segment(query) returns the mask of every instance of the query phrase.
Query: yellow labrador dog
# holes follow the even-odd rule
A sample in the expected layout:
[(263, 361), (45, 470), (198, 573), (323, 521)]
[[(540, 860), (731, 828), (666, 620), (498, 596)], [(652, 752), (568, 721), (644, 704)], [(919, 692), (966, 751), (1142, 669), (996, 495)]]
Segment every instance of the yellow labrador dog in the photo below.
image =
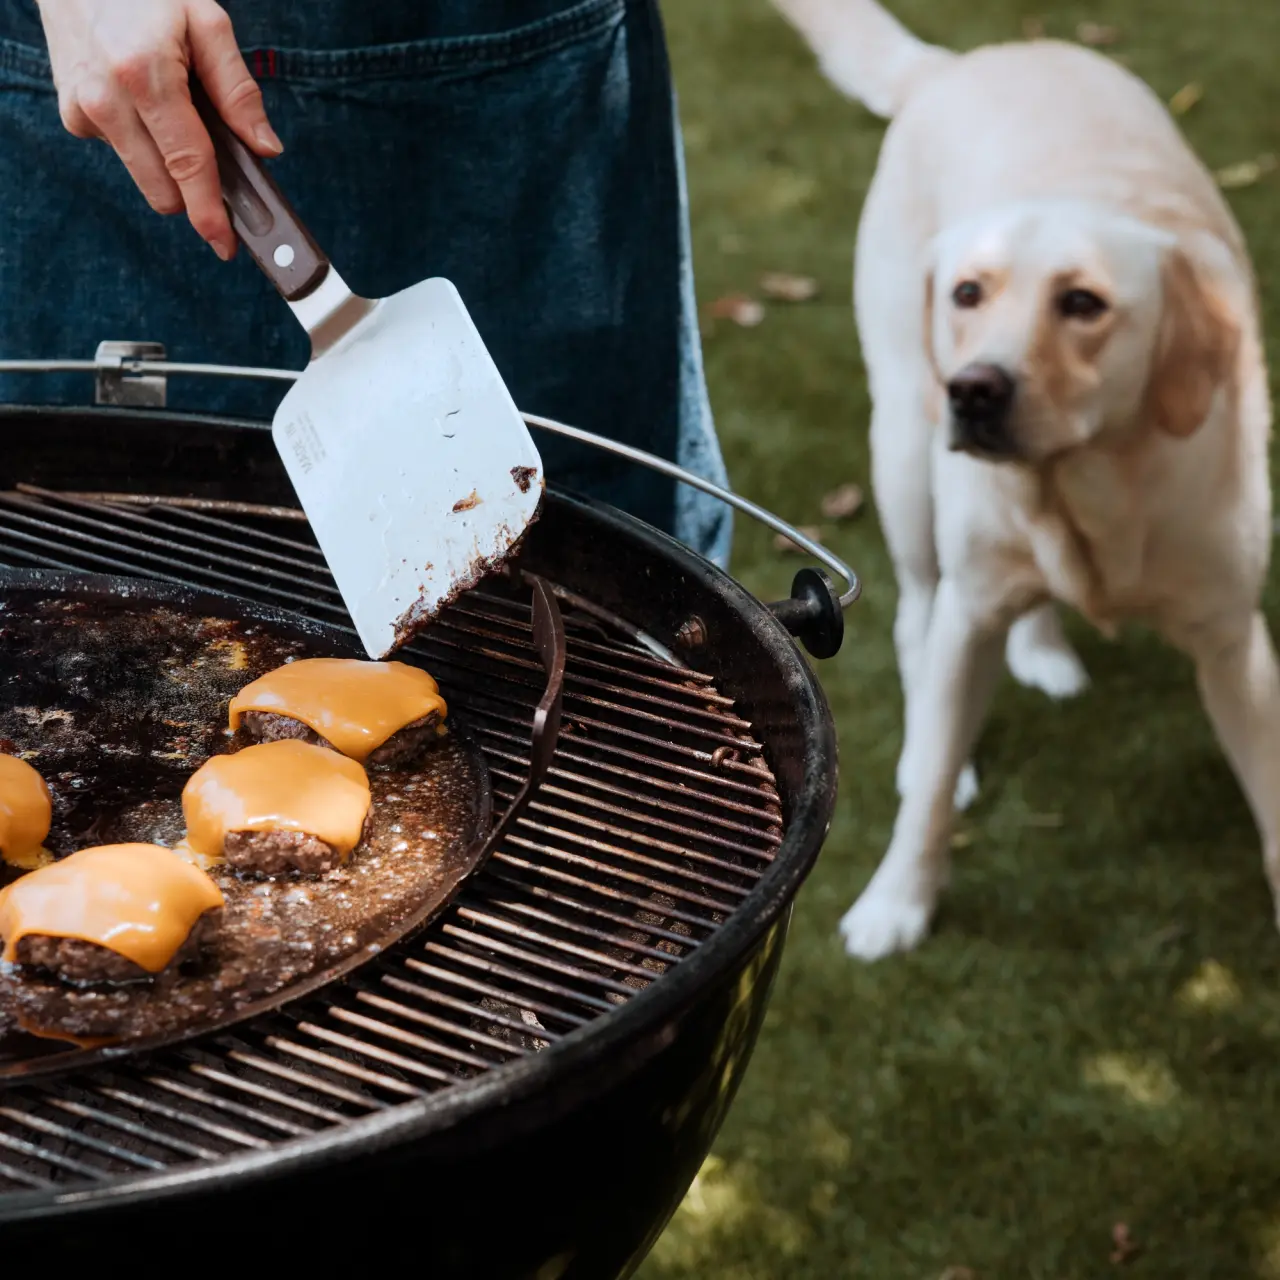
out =
[(874, 404), (871, 432), (874, 489), (900, 587), (895, 637), (906, 710), (905, 741), (897, 774), (901, 803), (887, 854), (840, 926), (848, 953), (870, 961), (921, 942), (947, 877), (953, 804), (967, 804), (978, 785), (969, 759), (1004, 658), (1016, 678), (1060, 698), (1083, 690), (1087, 675), (1063, 635), (1053, 601), (1066, 602), (1107, 633), (1124, 619), (1149, 623), (1194, 658), (1202, 700), (1260, 827), (1266, 873), (1280, 903), (1280, 669), (1258, 602), (1270, 552), (1269, 403), (1253, 277), (1242, 235), (1213, 181), (1148, 88), (1113, 62), (1079, 47), (1045, 41), (986, 47), (961, 56), (920, 42), (873, 0), (774, 0), (809, 42), (834, 86), (892, 120), (861, 217), (854, 270), (857, 321)]

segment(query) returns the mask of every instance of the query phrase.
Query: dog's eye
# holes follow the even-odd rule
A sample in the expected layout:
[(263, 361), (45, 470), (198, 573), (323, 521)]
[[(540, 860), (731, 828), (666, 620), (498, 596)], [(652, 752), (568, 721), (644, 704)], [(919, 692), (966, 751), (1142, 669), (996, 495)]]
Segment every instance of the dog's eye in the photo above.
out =
[(983, 293), (981, 285), (977, 282), (972, 280), (965, 280), (956, 285), (952, 293), (952, 300), (957, 307), (964, 309), (971, 309), (979, 305), (982, 299)]
[(1095, 293), (1084, 289), (1071, 289), (1062, 294), (1058, 302), (1060, 314), (1064, 317), (1085, 320), (1094, 320), (1107, 310), (1107, 303)]

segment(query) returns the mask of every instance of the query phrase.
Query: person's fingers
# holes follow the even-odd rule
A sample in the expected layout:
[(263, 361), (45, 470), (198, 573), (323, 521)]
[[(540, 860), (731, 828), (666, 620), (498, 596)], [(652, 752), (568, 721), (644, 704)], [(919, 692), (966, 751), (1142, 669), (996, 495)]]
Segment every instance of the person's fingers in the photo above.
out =
[(75, 95), (59, 93), (59, 115), (64, 128), (73, 136), (82, 139), (100, 138), (100, 133), (85, 113)]
[(91, 80), (80, 86), (71, 111), (63, 113), (64, 124), (78, 137), (100, 137), (112, 146), (148, 202), (158, 212), (169, 214), (179, 212), (183, 207), (183, 199), (177, 186), (166, 169), (163, 158), (134, 108), (113, 83), (105, 80)]
[(225, 10), (211, 0), (194, 0), (188, 18), (188, 34), (195, 70), (216, 109), (245, 144), (260, 155), (279, 155), (284, 148), (268, 120), (259, 86), (250, 73), (238, 48), (231, 21)]
[(179, 213), (184, 209), (184, 196), (168, 170), (164, 159), (150, 134), (136, 113), (132, 111), (120, 125), (116, 136), (107, 138), (154, 211), (168, 215)]
[(225, 261), (235, 254), (236, 240), (225, 209), (212, 141), (190, 98), (186, 70), (180, 63), (152, 63), (140, 68), (123, 68), (120, 73), (125, 88), (137, 105), (138, 113), (163, 159), (165, 168), (181, 194), (193, 227)]

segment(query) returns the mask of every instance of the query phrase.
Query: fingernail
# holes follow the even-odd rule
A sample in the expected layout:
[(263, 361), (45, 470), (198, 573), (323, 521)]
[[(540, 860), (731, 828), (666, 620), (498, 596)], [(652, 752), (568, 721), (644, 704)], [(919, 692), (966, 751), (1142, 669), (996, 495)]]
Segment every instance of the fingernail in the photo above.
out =
[(225, 240), (220, 239), (211, 242), (211, 246), (219, 258), (224, 262), (230, 261), (234, 253), (234, 245)]
[(270, 125), (264, 122), (255, 129), (255, 137), (260, 147), (274, 155), (280, 155), (284, 148), (280, 140)]

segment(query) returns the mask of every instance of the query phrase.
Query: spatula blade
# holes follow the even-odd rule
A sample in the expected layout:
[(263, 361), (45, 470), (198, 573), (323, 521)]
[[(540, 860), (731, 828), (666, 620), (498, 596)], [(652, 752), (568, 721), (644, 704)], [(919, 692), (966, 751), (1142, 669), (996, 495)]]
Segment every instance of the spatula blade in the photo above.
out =
[(507, 555), (536, 517), (544, 483), (540, 456), (510, 394), (452, 283), (432, 278), (378, 303), (340, 342), (312, 362), (283, 400), (272, 423), (275, 443), (365, 649), (373, 659), (386, 657), (415, 629)]

